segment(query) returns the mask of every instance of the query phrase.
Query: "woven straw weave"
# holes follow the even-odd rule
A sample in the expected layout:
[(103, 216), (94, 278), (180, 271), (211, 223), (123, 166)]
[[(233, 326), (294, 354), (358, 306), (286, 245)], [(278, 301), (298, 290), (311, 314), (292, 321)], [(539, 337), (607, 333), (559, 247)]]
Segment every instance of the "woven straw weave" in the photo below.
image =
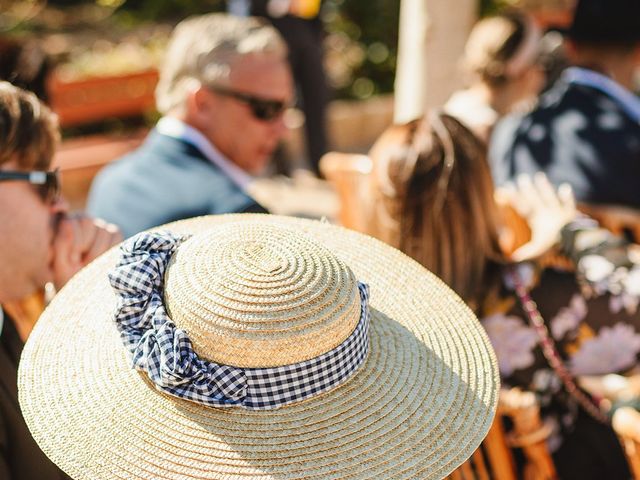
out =
[(360, 317), (360, 301), (355, 277), (346, 265), (325, 248), (305, 236), (285, 231), (269, 225), (247, 225), (239, 229), (237, 224), (229, 224), (181, 245), (167, 272), (165, 301), (169, 314), (178, 327), (186, 330), (199, 356), (218, 363), (246, 367), (268, 367), (300, 362), (318, 356), (342, 343), (354, 329)]
[[(354, 319), (351, 303), (356, 279), (371, 285), (370, 353), (364, 364), (348, 382), (319, 396), (275, 410), (259, 411), (206, 407), (160, 393), (127, 364), (125, 351), (112, 321), (115, 299), (106, 277), (119, 255), (112, 249), (74, 277), (48, 307), (25, 346), (19, 372), (20, 401), (27, 424), (46, 455), (77, 480), (148, 479), (442, 479), (472, 454), (487, 432), (494, 415), (499, 384), (496, 361), (484, 331), (472, 313), (449, 288), (413, 260), (378, 241), (346, 229), (312, 221), (260, 215), (230, 215), (194, 219), (165, 226), (176, 233), (195, 235), (178, 249), (166, 281), (167, 304), (175, 320), (193, 336), (197, 350), (213, 359), (227, 358), (247, 364), (304, 359), (339, 342)], [(257, 240), (246, 232), (268, 232)], [(264, 335), (277, 347), (268, 347)]]

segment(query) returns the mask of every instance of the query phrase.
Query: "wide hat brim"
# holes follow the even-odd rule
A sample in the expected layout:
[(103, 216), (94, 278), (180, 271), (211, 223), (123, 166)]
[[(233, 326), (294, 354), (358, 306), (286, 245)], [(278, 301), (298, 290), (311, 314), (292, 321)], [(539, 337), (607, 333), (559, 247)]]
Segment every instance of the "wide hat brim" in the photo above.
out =
[(57, 295), (38, 322), (25, 347), (20, 364), (18, 382), (23, 415), (36, 441), (47, 455), (68, 474), (78, 480), (126, 478), (165, 479), (233, 479), (248, 478), (363, 479), (444, 478), (471, 455), (487, 433), (495, 413), (499, 386), (497, 363), (485, 332), (471, 311), (442, 281), (400, 252), (376, 240), (352, 231), (320, 222), (267, 215), (226, 215), (190, 219), (162, 227), (177, 233), (195, 234), (229, 222), (262, 222), (305, 233), (340, 257), (371, 290), (370, 354), (358, 373), (343, 385), (309, 400), (268, 412), (207, 407), (159, 393), (139, 372), (131, 369), (112, 317), (116, 301), (106, 274), (115, 265), (119, 252), (114, 248), (81, 271)]

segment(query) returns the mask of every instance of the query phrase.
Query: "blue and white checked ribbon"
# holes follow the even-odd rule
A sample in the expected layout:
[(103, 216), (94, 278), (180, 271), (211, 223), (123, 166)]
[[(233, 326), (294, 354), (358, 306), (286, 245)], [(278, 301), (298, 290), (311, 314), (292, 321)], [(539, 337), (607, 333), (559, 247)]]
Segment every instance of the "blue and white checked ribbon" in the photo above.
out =
[(166, 312), (163, 302), (163, 287), (165, 270), (171, 257), (181, 242), (187, 238), (164, 232), (147, 233), (143, 232), (124, 242), (121, 247), (122, 256), (117, 266), (109, 275), (110, 282), (119, 298), (114, 320), (123, 342), (128, 351), (132, 368), (145, 372), (158, 389), (174, 396), (209, 406), (221, 407), (238, 406), (248, 409), (261, 410), (273, 409), (306, 399), (340, 385), (352, 376), (365, 360), (369, 348), (368, 336), (370, 317), (368, 304), (369, 296), (368, 286), (362, 283), (358, 284), (361, 301), (361, 317), (355, 329), (345, 341), (330, 351), (304, 362), (269, 368), (238, 368), (219, 364), (199, 358), (184, 330), (177, 328)]

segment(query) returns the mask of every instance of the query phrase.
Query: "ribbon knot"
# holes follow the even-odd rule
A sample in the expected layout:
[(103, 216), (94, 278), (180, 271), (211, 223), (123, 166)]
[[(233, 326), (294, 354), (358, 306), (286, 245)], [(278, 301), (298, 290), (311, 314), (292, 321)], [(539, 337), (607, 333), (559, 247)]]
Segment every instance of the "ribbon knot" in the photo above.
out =
[(247, 379), (244, 370), (200, 359), (193, 349), (192, 343), (184, 331), (177, 328), (166, 312), (163, 302), (163, 282), (165, 271), (171, 257), (177, 248), (187, 237), (176, 236), (168, 232), (144, 233), (127, 240), (121, 247), (122, 256), (117, 266), (109, 275), (110, 282), (119, 298), (115, 316), (115, 322), (124, 344), (128, 349), (131, 366), (147, 375), (157, 388), (178, 397), (198, 401), (216, 406), (227, 406), (231, 404), (240, 404), (246, 395)]
[(165, 232), (148, 233), (144, 232), (121, 245), (122, 258), (108, 277), (118, 297), (118, 302), (114, 319), (123, 343), (127, 349), (131, 367), (146, 374), (159, 390), (174, 396), (208, 406), (223, 407), (239, 406), (247, 409), (258, 410), (274, 409), (310, 398), (332, 389), (345, 382), (355, 374), (367, 357), (369, 344), (368, 337), (370, 314), (368, 305), (369, 291), (366, 284), (357, 283), (361, 306), (360, 317), (352, 333), (338, 346), (314, 358), (288, 365), (260, 368), (237, 368), (201, 359), (194, 350), (187, 332), (177, 327), (169, 316), (163, 303), (164, 291), (163, 280), (168, 263), (178, 247), (187, 237), (178, 236)]

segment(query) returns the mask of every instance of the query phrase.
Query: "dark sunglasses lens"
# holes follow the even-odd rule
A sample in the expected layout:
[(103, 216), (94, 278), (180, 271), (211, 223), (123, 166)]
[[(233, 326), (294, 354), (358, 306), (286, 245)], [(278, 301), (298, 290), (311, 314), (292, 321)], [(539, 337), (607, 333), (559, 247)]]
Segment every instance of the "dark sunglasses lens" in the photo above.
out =
[(252, 111), (255, 117), (261, 120), (269, 121), (274, 119), (280, 115), (284, 109), (284, 105), (283, 102), (273, 101), (260, 101), (254, 100), (251, 104)]

